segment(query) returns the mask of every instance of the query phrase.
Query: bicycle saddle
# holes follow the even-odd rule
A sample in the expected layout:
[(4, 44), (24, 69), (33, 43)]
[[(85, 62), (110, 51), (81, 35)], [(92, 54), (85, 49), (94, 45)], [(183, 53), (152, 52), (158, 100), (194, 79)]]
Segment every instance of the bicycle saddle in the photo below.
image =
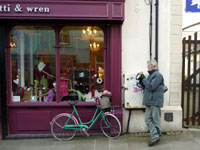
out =
[(69, 103), (71, 106), (74, 105), (80, 101), (69, 101)]

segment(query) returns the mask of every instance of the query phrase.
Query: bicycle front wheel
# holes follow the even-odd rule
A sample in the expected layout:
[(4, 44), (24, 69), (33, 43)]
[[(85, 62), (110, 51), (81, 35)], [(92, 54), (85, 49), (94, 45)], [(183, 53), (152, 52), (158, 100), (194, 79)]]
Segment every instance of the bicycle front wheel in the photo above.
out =
[(102, 117), (101, 121), (100, 122), (100, 126), (101, 130), (106, 137), (111, 138), (116, 138), (120, 136), (121, 132), (121, 124), (117, 117), (115, 115), (111, 114), (105, 114), (105, 118)]
[(60, 141), (69, 140), (70, 140), (75, 136), (76, 132), (73, 128), (65, 128), (64, 130), (63, 126), (66, 125), (75, 125), (77, 124), (75, 120), (73, 120), (75, 119), (69, 116), (71, 115), (65, 114), (61, 114), (63, 115), (59, 115), (54, 118), (51, 124), (51, 132), (54, 138)]

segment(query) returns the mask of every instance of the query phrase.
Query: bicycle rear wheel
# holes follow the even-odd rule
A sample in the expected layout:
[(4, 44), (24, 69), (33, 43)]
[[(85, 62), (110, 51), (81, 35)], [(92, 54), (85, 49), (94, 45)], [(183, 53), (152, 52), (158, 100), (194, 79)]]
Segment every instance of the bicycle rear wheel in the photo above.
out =
[(66, 114), (61, 114), (63, 115), (59, 115), (54, 118), (51, 124), (51, 132), (54, 138), (60, 141), (65, 140), (70, 140), (75, 136), (76, 132), (73, 128), (69, 129), (71, 128), (65, 128), (64, 130), (63, 126), (66, 125), (77, 125), (76, 121), (71, 117), (70, 119), (70, 115)]
[(111, 114), (105, 114), (105, 118), (102, 117), (101, 121), (100, 122), (100, 126), (101, 130), (106, 137), (111, 138), (116, 138), (120, 136), (121, 132), (121, 124), (117, 117), (115, 115)]

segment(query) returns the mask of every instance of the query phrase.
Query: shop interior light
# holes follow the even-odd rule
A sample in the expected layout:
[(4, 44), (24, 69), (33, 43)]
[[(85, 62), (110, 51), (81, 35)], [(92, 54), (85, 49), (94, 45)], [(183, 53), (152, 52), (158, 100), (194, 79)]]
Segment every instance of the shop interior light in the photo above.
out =
[(92, 27), (88, 26), (87, 28), (82, 29), (83, 34), (89, 34), (87, 35), (97, 34), (97, 30)]
[(84, 29), (82, 30), (83, 34), (86, 34), (86, 30)]
[(11, 34), (10, 39), (10, 47), (12, 48), (16, 48), (17, 47), (16, 42), (16, 37), (13, 36), (13, 34)]
[(97, 31), (97, 30), (93, 29), (93, 31), (96, 35)]
[(90, 41), (89, 47), (90, 45), (90, 50), (93, 52), (99, 51), (100, 49), (100, 44), (98, 43), (94, 40), (97, 33), (97, 30), (90, 26), (86, 27), (85, 29), (85, 26), (82, 30), (83, 35), (88, 36)]
[(99, 51), (100, 49), (100, 44), (95, 42), (96, 41), (92, 41), (90, 44), (90, 50), (93, 52)]

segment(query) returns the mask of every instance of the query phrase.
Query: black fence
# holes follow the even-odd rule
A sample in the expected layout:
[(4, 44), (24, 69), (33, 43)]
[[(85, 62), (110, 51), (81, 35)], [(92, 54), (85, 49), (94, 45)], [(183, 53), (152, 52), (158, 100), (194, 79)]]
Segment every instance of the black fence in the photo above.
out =
[(200, 127), (200, 40), (197, 39), (198, 35), (196, 31), (193, 36), (188, 36), (187, 41), (184, 37), (182, 43), (183, 49), (182, 58), (182, 99), (183, 119), (183, 126), (186, 127)]

